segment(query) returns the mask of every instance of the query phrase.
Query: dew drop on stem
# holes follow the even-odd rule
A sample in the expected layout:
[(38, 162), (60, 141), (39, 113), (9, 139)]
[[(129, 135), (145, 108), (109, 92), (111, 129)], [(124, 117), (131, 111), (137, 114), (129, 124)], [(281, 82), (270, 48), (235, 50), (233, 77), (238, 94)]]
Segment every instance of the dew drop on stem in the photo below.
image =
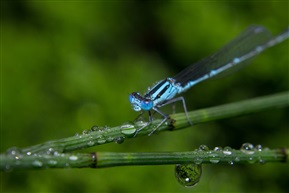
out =
[(254, 145), (250, 143), (246, 143), (242, 144), (242, 145), (240, 149), (243, 153), (248, 154), (254, 154)]
[(202, 165), (200, 164), (176, 164), (175, 167), (175, 175), (178, 182), (183, 186), (188, 187), (192, 187), (196, 185), (199, 181), (201, 177), (202, 173)]
[(124, 142), (125, 138), (125, 137), (120, 136), (120, 137), (115, 138), (114, 141), (116, 144), (120, 144)]

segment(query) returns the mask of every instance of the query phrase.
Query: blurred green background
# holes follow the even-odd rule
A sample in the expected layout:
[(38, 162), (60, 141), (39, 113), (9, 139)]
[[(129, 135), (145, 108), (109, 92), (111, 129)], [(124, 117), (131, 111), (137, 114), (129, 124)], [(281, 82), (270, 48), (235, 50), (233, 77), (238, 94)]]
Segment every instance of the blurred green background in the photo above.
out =
[[(182, 1), (137, 1), (133, 2), (95, 1), (1, 1), (1, 147), (1, 153), (12, 146), (25, 147), (51, 140), (71, 136), (95, 125), (115, 126), (134, 119), (138, 114), (131, 109), (127, 96), (134, 91), (145, 92), (147, 87), (159, 80), (175, 74), (186, 67), (220, 48), (251, 24), (263, 25), (275, 34), (279, 33), (289, 25), (288, 1), (246, 1), (242, 2)], [(1, 192), (232, 192), (288, 192), (289, 166), (281, 163), (260, 165), (204, 165), (202, 178), (198, 185), (191, 189), (184, 188), (177, 183), (174, 176), (174, 166), (152, 166), (118, 167), (103, 169), (57, 169), (33, 171), (1, 172)], [(230, 146), (238, 149), (245, 141), (273, 148), (282, 147), (289, 147), (288, 122), (289, 113), (288, 108), (271, 110), (252, 115), (200, 125), (176, 132), (167, 132), (156, 135), (129, 140), (120, 145), (112, 143), (88, 149), (83, 151), (112, 151), (117, 152), (186, 151), (198, 148), (202, 143), (212, 148), (216, 146)], [(184, 94), (188, 109), (191, 110), (243, 100), (288, 90), (288, 40), (257, 57), (247, 68), (225, 78), (209, 81), (198, 85)]]

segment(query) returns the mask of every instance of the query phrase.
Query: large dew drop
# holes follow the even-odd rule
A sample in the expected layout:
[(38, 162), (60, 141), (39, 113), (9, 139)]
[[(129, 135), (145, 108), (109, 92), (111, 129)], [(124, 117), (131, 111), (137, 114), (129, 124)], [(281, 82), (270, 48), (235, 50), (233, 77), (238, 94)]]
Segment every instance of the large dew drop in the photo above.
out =
[(129, 123), (126, 123), (121, 126), (121, 130), (122, 134), (126, 135), (127, 136), (133, 136), (135, 134), (136, 130), (136, 128), (134, 127), (135, 126)]
[(178, 182), (182, 185), (186, 187), (192, 187), (196, 185), (199, 181), (201, 177), (202, 173), (202, 165), (200, 164), (176, 164), (175, 169), (175, 174)]

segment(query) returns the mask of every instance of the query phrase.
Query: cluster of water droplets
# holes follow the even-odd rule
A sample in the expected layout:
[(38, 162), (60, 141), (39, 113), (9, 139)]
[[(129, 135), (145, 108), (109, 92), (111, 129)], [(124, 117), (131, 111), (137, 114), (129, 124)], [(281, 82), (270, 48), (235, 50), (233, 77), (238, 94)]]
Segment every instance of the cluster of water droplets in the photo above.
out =
[[(13, 148), (9, 148), (6, 152), (7, 157), (12, 158), (12, 161), (13, 159), (16, 165), (19, 163), (20, 163), (20, 161), (24, 155), (23, 154), (20, 149), (19, 149), (16, 147), (11, 147)], [(11, 169), (10, 163), (9, 165), (8, 162), (5, 166), (5, 170), (8, 171), (12, 170)]]
[(265, 161), (262, 157), (262, 151), (270, 150), (267, 148), (263, 148), (262, 145), (259, 144), (255, 146), (253, 144), (249, 143), (245, 143), (241, 146), (240, 150), (245, 154), (250, 156), (249, 157), (247, 161), (250, 163), (254, 163), (258, 162), (262, 164), (266, 163), (265, 162)]
[(134, 124), (127, 122), (129, 123), (125, 123), (120, 126), (120, 132), (116, 132), (116, 134), (112, 134), (113, 132), (111, 128), (106, 126), (102, 127), (98, 126), (94, 126), (89, 130), (84, 130), (81, 134), (77, 133), (76, 132), (75, 136), (81, 138), (88, 137), (89, 139), (87, 143), (87, 146), (91, 146), (98, 145), (110, 142), (112, 142), (112, 141), (118, 144), (120, 144), (124, 142), (125, 138), (134, 136), (134, 135), (136, 132), (136, 127)]
[[(249, 143), (245, 143), (241, 145), (240, 151), (244, 154), (237, 153), (237, 150), (231, 148), (231, 147), (227, 146), (223, 148), (221, 147), (216, 147), (212, 150), (208, 150), (210, 149), (205, 145), (201, 145), (198, 150), (198, 154), (201, 155), (201, 152), (206, 153), (206, 155), (211, 163), (218, 163), (222, 160), (227, 160), (228, 165), (233, 165), (238, 162), (242, 161), (246, 161), (249, 163), (254, 163), (258, 162), (262, 164), (266, 163), (265, 162), (261, 155), (262, 155), (262, 151), (267, 150), (269, 149), (267, 148), (263, 148), (262, 145), (258, 145), (254, 146), (253, 144)], [(194, 161), (197, 165), (202, 163), (202, 159), (198, 157), (196, 157)]]
[[(13, 148), (9, 148), (6, 152), (6, 155), (9, 159), (5, 166), (5, 171), (9, 171), (13, 169), (13, 167), (17, 167), (17, 165), (19, 165), (23, 164), (23, 160), (21, 159), (25, 158), (26, 159), (25, 163), (28, 163), (27, 157), (31, 157), (31, 165), (36, 168), (40, 168), (44, 167), (45, 164), (40, 160), (43, 158), (51, 158), (51, 156), (58, 156), (61, 154), (58, 152), (62, 151), (62, 147), (60, 147), (57, 149), (51, 148), (45, 149), (41, 152), (37, 153), (33, 153), (30, 151), (25, 151), (16, 147), (11, 147)], [(52, 159), (50, 159), (47, 163), (46, 167), (51, 167), (56, 165), (57, 163), (57, 161)]]
[(175, 174), (178, 182), (182, 185), (186, 187), (191, 187), (197, 184), (201, 178), (203, 158), (207, 158), (209, 162), (216, 164), (222, 161), (227, 160), (228, 165), (233, 165), (238, 162), (242, 161), (246, 161), (249, 163), (254, 163), (258, 162), (264, 165), (265, 161), (261, 155), (263, 151), (269, 150), (268, 148), (264, 148), (260, 145), (255, 146), (250, 143), (243, 143), (239, 151), (235, 150), (228, 146), (224, 147), (225, 148), (219, 147), (215, 147), (212, 151), (205, 145), (200, 145), (200, 147), (194, 151), (195, 157), (193, 163), (187, 164), (177, 164), (175, 167)]
[(81, 134), (77, 133), (75, 135), (76, 137), (81, 138), (88, 138), (87, 146), (90, 147), (96, 145), (104, 144), (105, 143), (114, 140), (104, 136), (108, 132), (110, 132), (110, 128), (106, 126), (102, 127), (96, 126), (92, 126), (90, 130), (83, 130)]

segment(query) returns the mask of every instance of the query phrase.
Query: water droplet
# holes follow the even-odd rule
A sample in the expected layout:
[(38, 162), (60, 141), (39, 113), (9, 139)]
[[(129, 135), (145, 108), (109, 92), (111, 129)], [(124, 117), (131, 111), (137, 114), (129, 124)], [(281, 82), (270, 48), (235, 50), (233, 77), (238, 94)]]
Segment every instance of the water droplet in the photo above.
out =
[(121, 133), (128, 136), (132, 135), (130, 136), (134, 135), (135, 131), (136, 133), (136, 128), (134, 127), (135, 126), (129, 123), (125, 123), (127, 124), (123, 124), (121, 127)]
[(194, 159), (194, 163), (197, 164), (201, 164), (203, 160), (201, 157), (197, 157), (195, 158)]
[(82, 133), (83, 135), (87, 135), (89, 133), (88, 130), (83, 130)]
[(110, 136), (109, 137), (108, 136), (106, 140), (108, 141), (106, 142), (110, 142), (114, 140), (114, 138)]
[(239, 162), (240, 161), (240, 157), (236, 156), (238, 157), (235, 157), (235, 162)]
[(208, 155), (211, 157), (209, 157), (209, 161), (212, 163), (218, 163), (220, 160), (220, 156), (217, 154), (212, 153)]
[(73, 155), (69, 157), (69, 160), (74, 161), (78, 160), (78, 157), (74, 155)]
[(192, 187), (198, 183), (201, 177), (202, 173), (202, 165), (200, 164), (176, 164), (175, 169), (175, 174), (178, 182), (182, 185), (186, 187)]
[(110, 126), (109, 128), (106, 124), (103, 129), (105, 129), (103, 130), (109, 132), (110, 130)]
[(35, 167), (39, 168), (43, 166), (43, 163), (40, 161), (38, 160), (36, 160), (32, 162), (32, 165)]
[(55, 160), (49, 160), (48, 163), (49, 166), (53, 166), (57, 165), (57, 161)]
[(234, 165), (234, 162), (232, 161), (228, 161), (229, 166), (230, 165)]
[(6, 171), (4, 172), (8, 172), (12, 171), (11, 165), (7, 164), (6, 163), (4, 170)]
[(90, 140), (87, 144), (88, 146), (92, 146), (96, 143), (95, 142), (91, 140), (91, 142)]
[(222, 151), (222, 147), (216, 147), (215, 146), (214, 151)]
[(267, 162), (260, 157), (259, 160), (260, 165), (261, 164), (265, 164)]
[(254, 156), (253, 157), (249, 157), (248, 163), (251, 163), (252, 164), (256, 162), (258, 158)]
[(102, 144), (106, 142), (106, 140), (103, 135), (97, 135), (95, 138), (94, 142), (96, 142), (98, 144)]
[(226, 146), (225, 148), (224, 146), (223, 153), (225, 155), (232, 155), (232, 148), (228, 146)]
[(134, 128), (134, 125), (128, 122), (123, 124), (122, 123), (121, 128)]
[(97, 131), (101, 128), (100, 127), (95, 125), (96, 126), (92, 126), (91, 128), (91, 131)]
[(202, 144), (202, 145), (199, 146), (199, 150), (202, 151), (208, 151), (209, 149), (207, 146)]
[(250, 154), (254, 154), (254, 145), (250, 143), (244, 143), (241, 147), (240, 149), (243, 153)]
[(106, 139), (102, 137), (101, 137), (97, 139), (97, 143), (100, 144), (102, 144), (106, 142)]
[(20, 152), (19, 148), (15, 147), (14, 147), (7, 149), (6, 154), (9, 155), (15, 156), (16, 155), (20, 154)]
[(262, 151), (263, 150), (262, 145), (259, 144), (255, 146), (255, 150), (260, 151)]
[(13, 148), (9, 148), (6, 152), (6, 155), (13, 158), (17, 160), (22, 158), (23, 156), (23, 155), (20, 149), (16, 147), (11, 147)]
[(135, 122), (135, 126), (141, 128), (145, 127), (147, 124), (147, 122), (145, 122), (141, 120), (142, 121), (139, 121)]
[(52, 148), (48, 148), (45, 153), (48, 155), (52, 155), (55, 156), (59, 155), (59, 151), (60, 153), (62, 150), (60, 147), (58, 152), (56, 149)]
[(114, 141), (115, 143), (120, 144), (124, 142), (125, 139), (126, 138), (121, 136), (114, 139)]
[(33, 154), (30, 152), (26, 152), (26, 156), (27, 155), (29, 156)]

